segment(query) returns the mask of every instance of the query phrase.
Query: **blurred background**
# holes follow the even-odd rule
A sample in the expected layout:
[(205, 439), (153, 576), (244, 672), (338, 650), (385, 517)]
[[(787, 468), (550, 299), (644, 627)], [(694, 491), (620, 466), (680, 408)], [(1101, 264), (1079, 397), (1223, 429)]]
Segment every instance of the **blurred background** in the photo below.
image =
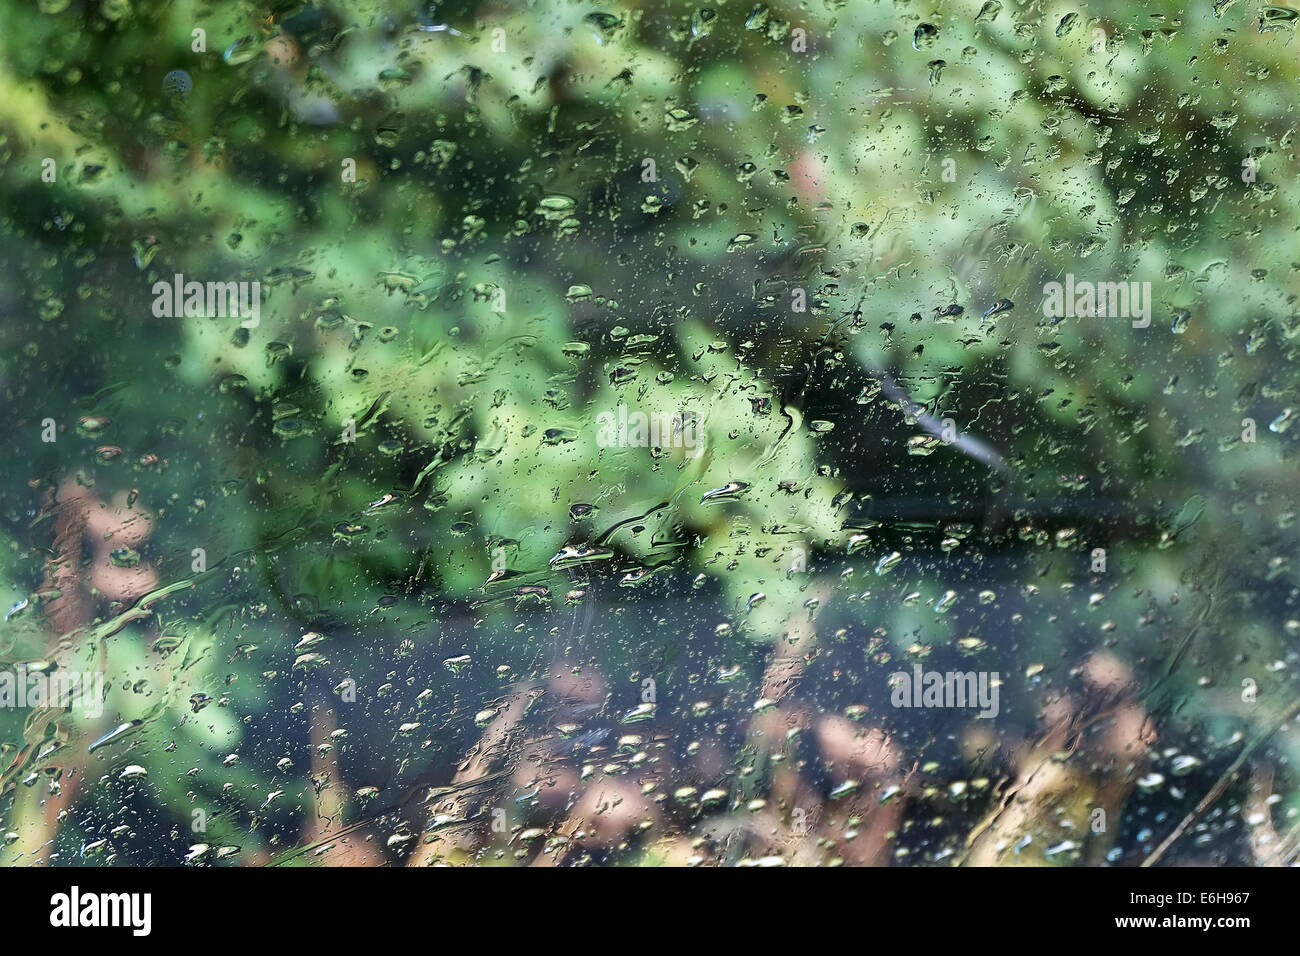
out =
[[(10, 452), (0, 473), (0, 670), (11, 675), (102, 674), (101, 707), (22, 706), (0, 693), (0, 827), (5, 865), (1290, 865), (1300, 848), (1295, 448), (1300, 210), (1296, 189), (1296, 10), (1241, 2), (723, 2), (190, 2), (0, 1), (0, 431)], [(1045, 314), (1045, 284), (1067, 279), (1149, 288), (1150, 322)], [(992, 679), (999, 708), (897, 706), (894, 674), (920, 668)], [(259, 284), (257, 320), (214, 308), (160, 316), (154, 286), (183, 281)], [(603, 434), (623, 407), (677, 426)]]

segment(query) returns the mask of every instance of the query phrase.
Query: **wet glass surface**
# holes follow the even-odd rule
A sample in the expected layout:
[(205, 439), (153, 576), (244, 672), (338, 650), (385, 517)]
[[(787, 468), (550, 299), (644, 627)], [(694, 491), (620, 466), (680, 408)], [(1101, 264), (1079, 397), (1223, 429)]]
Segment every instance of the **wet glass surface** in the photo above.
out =
[(0, 477), (0, 827), (5, 865), (986, 865), (1289, 864), (1299, 851), (1295, 435), (1297, 388), (1296, 10), (1235, 3), (748, 3), (85, 3), (0, 5), (0, 403), (8, 452)]

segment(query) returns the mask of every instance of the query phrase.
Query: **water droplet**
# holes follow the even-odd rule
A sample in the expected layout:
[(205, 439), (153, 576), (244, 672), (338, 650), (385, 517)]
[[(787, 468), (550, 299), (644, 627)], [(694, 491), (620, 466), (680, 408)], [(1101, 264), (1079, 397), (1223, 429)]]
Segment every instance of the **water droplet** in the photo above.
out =
[(887, 574), (899, 565), (902, 559), (902, 555), (899, 552), (895, 551), (879, 559), (875, 566), (874, 570), (877, 575), (883, 575)]
[(748, 483), (739, 481), (730, 481), (724, 485), (706, 492), (701, 499), (701, 504), (735, 499), (748, 487)]
[(237, 66), (251, 61), (261, 52), (262, 44), (256, 37), (250, 35), (242, 37), (234, 42), (224, 51), (222, 58), (229, 66)]
[(915, 27), (912, 44), (914, 49), (918, 51), (931, 48), (937, 40), (939, 33), (938, 27), (928, 22), (924, 22)]

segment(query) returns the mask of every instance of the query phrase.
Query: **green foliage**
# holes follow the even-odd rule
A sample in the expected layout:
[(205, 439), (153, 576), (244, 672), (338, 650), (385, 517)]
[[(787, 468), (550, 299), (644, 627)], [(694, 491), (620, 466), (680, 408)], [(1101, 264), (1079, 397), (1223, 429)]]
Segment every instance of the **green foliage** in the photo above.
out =
[[(372, 826), (378, 851), (405, 858), (429, 821), (383, 814), (414, 786), (447, 785), (516, 687), (549, 687), (531, 734), (554, 742), (556, 671), (577, 666), (607, 682), (597, 711), (613, 728), (597, 756), (551, 756), (585, 782), (619, 761), (643, 793), (727, 791), (591, 853), (606, 862), (674, 862), (708, 817), (744, 829), (740, 779), (786, 814), (756, 721), (774, 661), (793, 656), (808, 669), (784, 753), (812, 793), (831, 793), (847, 773), (813, 728), (840, 714), (891, 731), (902, 767), (928, 766), (906, 814), (945, 822), (896, 860), (944, 860), (992, 805), (943, 797), (956, 780), (1016, 780), (1016, 741), (1043, 733), (1054, 700), (1097, 714), (1120, 683), (1160, 730), (1158, 751), (1087, 754), (1082, 774), (1127, 786), (1194, 751), (1200, 775), (1131, 798), (1179, 819), (1295, 691), (1294, 457), (1296, 216), (1295, 61), (1291, 29), (1244, 8), (1096, 2), (1083, 9), (972, 3), (642, 4), (145, 3), (48, 1), (0, 8), (1, 384), (9, 461), (1, 488), (0, 603), (29, 605), (0, 627), (5, 666), (52, 658), (64, 669), (102, 668), (110, 685), (101, 717), (0, 711), (10, 851), (73, 859), (91, 844), (106, 862), (261, 862), (323, 836), (322, 819)], [(888, 673), (919, 660), (1001, 671), (1005, 705), (987, 741), (962, 717), (933, 728), (889, 708)], [(1065, 278), (1150, 283), (1151, 324), (1044, 316), (1045, 286)], [(155, 283), (260, 282), (261, 317), (157, 315)], [(620, 407), (698, 420), (699, 448), (603, 447), (597, 421)], [(521, 769), (500, 795), (553, 839), (563, 823)], [(667, 694), (643, 742), (617, 747), (646, 675)], [(149, 522), (136, 567), (96, 574), (135, 520)], [(925, 416), (993, 449), (1002, 468), (926, 431)], [(1204, 859), (1247, 860), (1248, 839), (1217, 830)], [(1102, 692), (1083, 674), (1102, 655), (1128, 676)], [(1260, 752), (1281, 766), (1298, 755), (1289, 724)], [(1277, 775), (1279, 829), (1298, 811), (1293, 780)], [(1117, 859), (1140, 861), (1152, 845), (1125, 832)], [(39, 823), (41, 801), (76, 811), (49, 831)], [(103, 733), (138, 720), (119, 740), (87, 752)], [(188, 94), (165, 90), (173, 70), (191, 78)], [(305, 631), (328, 635), (320, 649), (296, 649)], [(203, 835), (190, 828), (195, 807), (215, 821)]]

